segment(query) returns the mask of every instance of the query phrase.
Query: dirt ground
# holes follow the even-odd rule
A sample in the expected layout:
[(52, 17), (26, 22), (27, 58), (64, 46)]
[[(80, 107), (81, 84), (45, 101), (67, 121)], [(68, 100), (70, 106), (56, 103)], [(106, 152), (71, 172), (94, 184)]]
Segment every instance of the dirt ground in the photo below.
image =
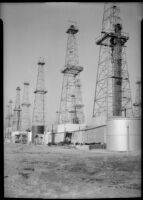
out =
[(104, 198), (127, 197), (141, 197), (141, 157), (140, 153), (114, 152), (108, 152), (105, 150), (80, 150), (67, 146), (62, 147), (56, 146), (47, 146), (4, 143), (4, 197), (35, 198)]

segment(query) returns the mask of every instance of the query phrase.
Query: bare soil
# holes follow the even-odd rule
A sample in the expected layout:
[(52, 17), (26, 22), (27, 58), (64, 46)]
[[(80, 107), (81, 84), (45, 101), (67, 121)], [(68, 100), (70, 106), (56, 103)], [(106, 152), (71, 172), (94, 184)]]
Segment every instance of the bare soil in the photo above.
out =
[(69, 146), (50, 146), (18, 144), (5, 143), (4, 148), (4, 197), (35, 198), (103, 198), (136, 197), (141, 197), (141, 156), (139, 152), (130, 153), (124, 152), (108, 152), (105, 150), (79, 150)]

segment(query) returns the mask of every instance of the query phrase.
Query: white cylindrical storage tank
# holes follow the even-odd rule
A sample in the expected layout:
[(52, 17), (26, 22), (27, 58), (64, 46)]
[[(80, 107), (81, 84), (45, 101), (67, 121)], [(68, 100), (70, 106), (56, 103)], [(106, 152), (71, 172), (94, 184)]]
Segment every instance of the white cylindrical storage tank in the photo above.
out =
[(112, 151), (139, 151), (141, 148), (141, 121), (140, 119), (132, 118), (122, 118), (117, 117), (109, 120), (108, 119), (107, 126), (107, 150)]
[(132, 151), (141, 151), (141, 119), (138, 119), (130, 121), (129, 128), (129, 150)]
[(27, 134), (28, 138), (28, 143), (31, 143), (32, 141), (32, 132), (28, 132)]

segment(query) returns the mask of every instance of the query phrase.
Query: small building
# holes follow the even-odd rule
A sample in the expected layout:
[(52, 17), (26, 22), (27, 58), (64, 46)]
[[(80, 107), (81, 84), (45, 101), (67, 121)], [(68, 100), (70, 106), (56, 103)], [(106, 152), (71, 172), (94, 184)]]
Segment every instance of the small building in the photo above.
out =
[(19, 142), (20, 135), (19, 131), (13, 131), (11, 135), (11, 139), (12, 143), (15, 143)]
[(27, 144), (31, 143), (32, 139), (32, 132), (20, 131), (14, 131), (13, 133), (12, 131), (11, 138), (11, 142), (14, 143), (18, 143)]
[[(75, 136), (74, 132), (75, 134), (75, 132), (79, 132), (87, 126), (84, 124), (60, 124), (59, 126), (58, 124), (57, 131), (55, 134), (55, 143), (64, 142), (65, 142), (67, 137), (70, 138), (71, 142)], [(78, 134), (78, 138), (79, 136), (81, 141), (82, 139), (82, 135), (80, 134)]]

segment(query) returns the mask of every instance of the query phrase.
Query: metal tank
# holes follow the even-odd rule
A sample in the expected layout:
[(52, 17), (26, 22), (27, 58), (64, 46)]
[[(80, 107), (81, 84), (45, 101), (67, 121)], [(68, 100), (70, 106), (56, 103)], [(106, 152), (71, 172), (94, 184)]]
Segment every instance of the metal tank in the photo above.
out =
[(141, 149), (141, 120), (139, 119), (131, 118), (127, 118), (115, 117), (107, 121), (107, 150), (112, 151), (140, 151)]
[(34, 139), (36, 135), (40, 134), (44, 134), (44, 126), (32, 126), (32, 142), (34, 142)]

